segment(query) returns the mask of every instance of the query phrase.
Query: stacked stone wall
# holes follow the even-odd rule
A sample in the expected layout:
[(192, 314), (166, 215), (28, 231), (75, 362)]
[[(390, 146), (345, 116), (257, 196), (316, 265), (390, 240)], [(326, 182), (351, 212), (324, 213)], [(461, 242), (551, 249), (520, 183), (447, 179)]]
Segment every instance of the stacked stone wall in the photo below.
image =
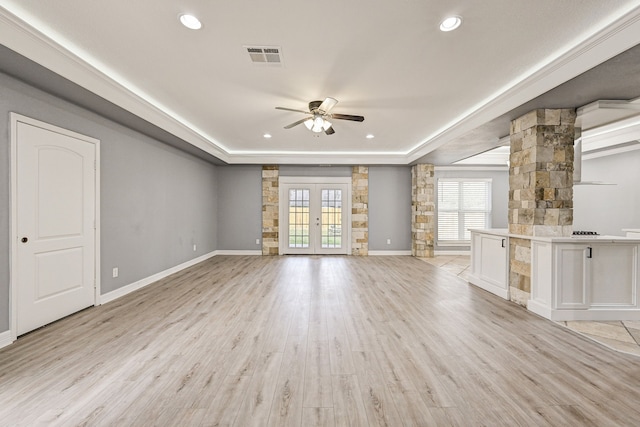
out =
[(279, 255), (279, 167), (276, 165), (267, 165), (262, 167), (262, 255)]
[(435, 216), (435, 180), (434, 165), (430, 164), (418, 164), (413, 166), (411, 170), (412, 176), (412, 255), (416, 257), (434, 257)]
[[(520, 236), (568, 236), (572, 234), (573, 211), (573, 166), (575, 129), (574, 125), (576, 117), (575, 110), (567, 109), (537, 109), (511, 122), (511, 145), (509, 179), (509, 232)], [(531, 278), (531, 241), (525, 238), (510, 238), (510, 271), (509, 275), (511, 299), (524, 306), (530, 294)]]
[(354, 166), (352, 169), (352, 207), (351, 226), (352, 244), (351, 242), (352, 255), (361, 256), (368, 256), (368, 210), (369, 188), (369, 170), (368, 166)]

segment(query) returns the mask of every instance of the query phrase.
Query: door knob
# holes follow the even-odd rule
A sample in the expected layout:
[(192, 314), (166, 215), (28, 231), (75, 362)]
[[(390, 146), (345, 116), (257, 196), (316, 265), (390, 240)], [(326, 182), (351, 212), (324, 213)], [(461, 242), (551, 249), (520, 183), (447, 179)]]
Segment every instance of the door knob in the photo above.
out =
[(27, 237), (23, 237), (21, 240), (22, 243), (24, 243), (28, 242), (28, 238)]

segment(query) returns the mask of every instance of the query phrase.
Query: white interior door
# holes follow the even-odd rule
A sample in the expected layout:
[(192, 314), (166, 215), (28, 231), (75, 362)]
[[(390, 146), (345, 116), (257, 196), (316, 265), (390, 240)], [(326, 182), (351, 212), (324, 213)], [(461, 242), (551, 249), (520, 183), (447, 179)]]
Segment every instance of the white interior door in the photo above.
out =
[(337, 182), (325, 182), (319, 183), (302, 182), (298, 183), (281, 183), (281, 221), (280, 232), (281, 237), (280, 248), (280, 254), (348, 254), (350, 249), (350, 201), (349, 184)]
[(96, 144), (70, 132), (57, 132), (53, 126), (42, 126), (17, 120), (14, 125), (16, 158), (15, 216), (16, 262), (12, 288), (16, 301), (14, 305), (17, 336), (87, 307), (95, 304), (96, 200)]

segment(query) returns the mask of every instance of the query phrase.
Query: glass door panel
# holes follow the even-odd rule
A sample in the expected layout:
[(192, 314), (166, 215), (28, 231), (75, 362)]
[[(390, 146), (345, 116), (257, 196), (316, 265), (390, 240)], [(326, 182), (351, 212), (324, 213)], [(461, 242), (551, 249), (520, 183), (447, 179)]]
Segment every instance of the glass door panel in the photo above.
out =
[(321, 248), (325, 249), (332, 248), (342, 248), (342, 190), (338, 189), (321, 189), (321, 196), (322, 211), (321, 216)]
[(310, 189), (306, 188), (295, 188), (288, 191), (289, 197), (288, 203), (289, 207), (288, 222), (289, 231), (288, 236), (288, 248), (308, 248), (310, 243)]

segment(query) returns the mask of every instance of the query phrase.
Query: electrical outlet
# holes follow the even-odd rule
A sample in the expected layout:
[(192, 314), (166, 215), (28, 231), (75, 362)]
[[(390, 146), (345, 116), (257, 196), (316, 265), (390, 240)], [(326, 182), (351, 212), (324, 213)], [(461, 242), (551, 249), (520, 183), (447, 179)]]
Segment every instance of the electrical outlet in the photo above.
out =
[(193, 246), (193, 251), (196, 251), (197, 249), (197, 247), (195, 243)]
[(113, 278), (117, 278), (119, 274), (119, 270), (118, 267), (114, 267), (112, 271), (112, 276)]
[(256, 239), (256, 245), (259, 245), (260, 243), (260, 239)]
[(391, 238), (387, 239), (387, 245), (390, 245), (391, 243), (391, 239), (389, 239)]

